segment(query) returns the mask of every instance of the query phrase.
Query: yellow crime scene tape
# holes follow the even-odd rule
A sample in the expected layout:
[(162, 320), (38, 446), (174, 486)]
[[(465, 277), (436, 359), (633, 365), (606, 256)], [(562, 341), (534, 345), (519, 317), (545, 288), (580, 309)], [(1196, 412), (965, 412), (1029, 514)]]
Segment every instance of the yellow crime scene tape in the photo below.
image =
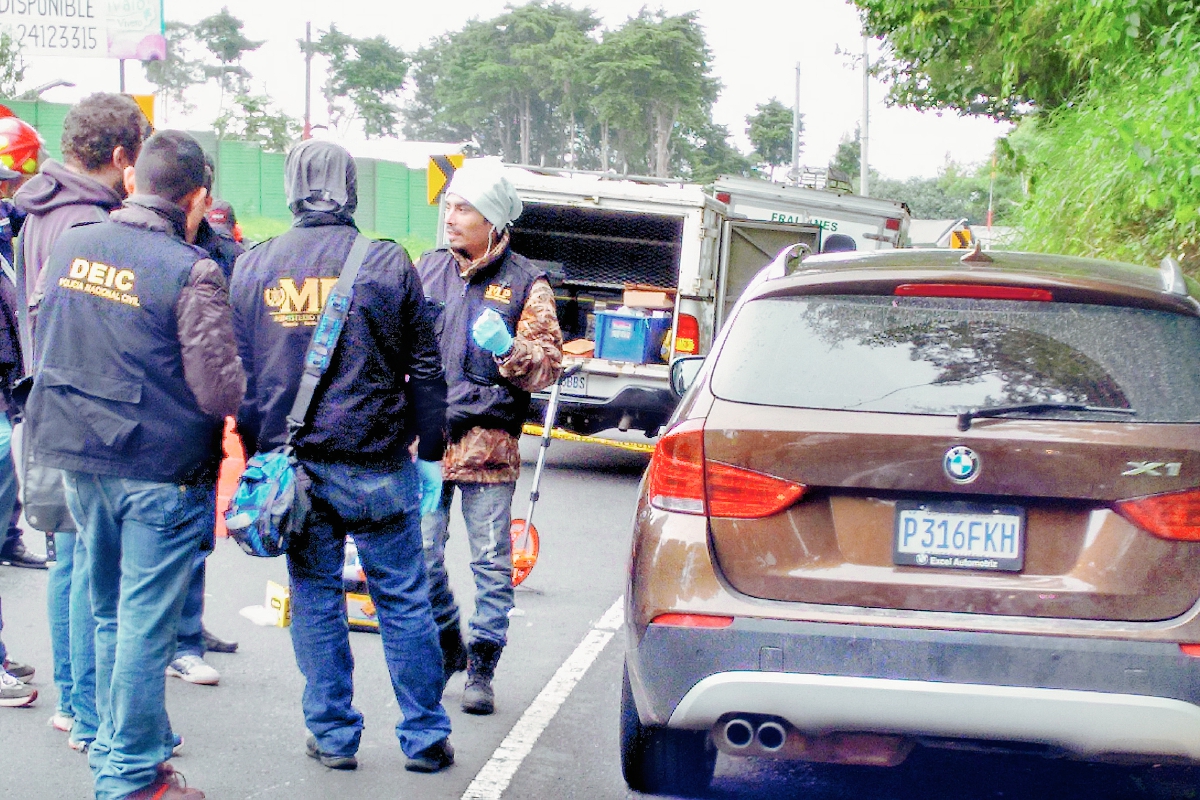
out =
[[(551, 438), (569, 441), (588, 443), (610, 446), (629, 451), (644, 453), (653, 453), (655, 445), (633, 442), (628, 442), (597, 437), (577, 434), (555, 427), (551, 432)], [(544, 433), (544, 428), (539, 425), (528, 423), (523, 426), (523, 433), (541, 437)]]

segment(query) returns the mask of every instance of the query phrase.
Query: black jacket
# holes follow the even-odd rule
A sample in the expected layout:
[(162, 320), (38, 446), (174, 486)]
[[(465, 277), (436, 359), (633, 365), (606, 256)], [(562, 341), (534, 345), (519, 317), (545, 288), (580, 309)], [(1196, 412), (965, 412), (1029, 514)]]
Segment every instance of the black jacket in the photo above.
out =
[(234, 343), (226, 281), (215, 264), (200, 250), (183, 242), (183, 211), (157, 197), (135, 196), (106, 222), (73, 228), (59, 238), (46, 265), (47, 289), (36, 334), (34, 381), (26, 408), (30, 449), (36, 462), (57, 468), (163, 482), (200, 483), (215, 479), (223, 418), (237, 410), (246, 384)]
[[(413, 439), (419, 436), (419, 458), (440, 461), (445, 444), (446, 387), (437, 345), (417, 275), (404, 249), (392, 242), (373, 241), (357, 278), (348, 316), (328, 371), (322, 378), (309, 411), (308, 422), (296, 439), (297, 455), (304, 460), (386, 466), (404, 462)], [(250, 250), (237, 260), (231, 290), (238, 345), (248, 377), (248, 389), (237, 423), (248, 453), (269, 450), (286, 441), (286, 417), (293, 404), (313, 330), (327, 295), (339, 276), (357, 232), (355, 228), (328, 215), (307, 214), (286, 233)]]

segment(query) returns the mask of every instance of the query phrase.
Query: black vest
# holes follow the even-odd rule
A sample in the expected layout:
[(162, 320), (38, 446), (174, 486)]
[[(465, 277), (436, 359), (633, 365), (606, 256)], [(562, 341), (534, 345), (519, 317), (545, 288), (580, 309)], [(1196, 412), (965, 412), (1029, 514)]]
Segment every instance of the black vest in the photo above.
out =
[(426, 254), (417, 265), (425, 294), (438, 317), (435, 327), (439, 340), (448, 391), (447, 421), (451, 441), (456, 441), (472, 428), (479, 427), (504, 430), (518, 437), (529, 409), (530, 395), (502, 377), (492, 354), (475, 343), (470, 329), (485, 308), (493, 308), (504, 320), (510, 333), (514, 335), (533, 282), (546, 275), (528, 260), (508, 249), (502, 257), (465, 281), (460, 275), (459, 266), (449, 251), (443, 248)]
[(201, 251), (169, 235), (112, 221), (70, 229), (58, 239), (47, 265), (46, 295), (41, 304), (36, 326), (34, 382), (27, 406), (31, 451), (36, 462), (57, 468), (162, 482), (190, 483), (211, 480), (218, 464), (221, 421), (203, 413), (184, 378), (175, 307), (195, 263), (205, 257)]

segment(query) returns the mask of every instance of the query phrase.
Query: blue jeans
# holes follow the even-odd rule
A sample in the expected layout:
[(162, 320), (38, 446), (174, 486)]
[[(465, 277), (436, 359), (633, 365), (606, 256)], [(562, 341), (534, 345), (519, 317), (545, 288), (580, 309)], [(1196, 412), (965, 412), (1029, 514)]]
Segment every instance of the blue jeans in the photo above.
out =
[(474, 613), (470, 620), (470, 641), (485, 641), (504, 646), (513, 602), (511, 538), (511, 505), (516, 483), (447, 483), (443, 485), (442, 496), (438, 507), (422, 519), (423, 542), (430, 587), (430, 599), (439, 629), (445, 629), (459, 622), (459, 611), (451, 590), (444, 561), (451, 505), (455, 486), (459, 490), (471, 554), (471, 566), (476, 589)]
[(311, 477), (313, 506), (302, 534), (291, 542), (287, 556), (290, 577), (292, 614), (291, 635), (297, 664), (306, 681), (302, 704), (306, 724), (323, 754), (347, 756), (357, 753), (364, 717), (353, 705), (353, 666), (342, 579), (345, 537), (352, 534), (367, 577), (368, 590), (378, 611), (384, 656), (402, 717), (395, 729), (403, 752), (410, 757), (449, 736), (451, 723), (440, 702), (443, 688), (442, 656), (428, 598), (419, 527), (419, 487), (415, 464), (387, 471), (340, 464), (306, 462), (304, 466)]
[(180, 621), (175, 658), (190, 655), (203, 656), (206, 651), (204, 642), (202, 625), (206, 571), (205, 565), (207, 557), (215, 547), (215, 528), (210, 527), (207, 536), (202, 542), (193, 563), (192, 570), (185, 592), (185, 598)]
[(18, 487), (15, 462), (12, 452), (12, 443), (13, 429), (6, 412), (0, 412), (0, 528), (0, 549), (7, 547), (15, 540), (20, 541), (22, 531), (12, 521), (13, 512), (18, 500)]
[(59, 689), (59, 710), (76, 718), (69, 737), (74, 742), (90, 742), (95, 739), (98, 726), (95, 693), (96, 680), (95, 659), (96, 620), (92, 611), (90, 588), (91, 583), (88, 553), (84, 538), (74, 533), (54, 533), (58, 561), (50, 569), (48, 584), (48, 598), (54, 667), (54, 680)]
[(86, 547), (93, 613), (97, 624), (95, 639), (96, 699), (99, 727), (89, 753), (97, 800), (117, 800), (155, 781), (158, 765), (170, 757), (169, 723), (165, 703), (165, 668), (173, 657), (184, 593), (198, 547), (215, 515), (213, 487), (180, 485), (69, 471), (65, 473), (67, 503), (75, 519), (83, 521), (79, 535)]

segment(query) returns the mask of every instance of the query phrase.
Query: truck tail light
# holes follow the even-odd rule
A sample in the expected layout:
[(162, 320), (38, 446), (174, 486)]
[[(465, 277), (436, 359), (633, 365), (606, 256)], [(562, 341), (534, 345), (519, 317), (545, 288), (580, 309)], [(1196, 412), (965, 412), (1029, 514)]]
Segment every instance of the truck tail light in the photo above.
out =
[(1121, 501), (1115, 504), (1116, 511), (1135, 525), (1161, 538), (1182, 541), (1200, 541), (1200, 488)]
[(651, 505), (664, 510), (689, 514), (742, 519), (764, 518), (784, 510), (803, 496), (806, 486), (720, 462), (706, 460), (704, 456), (703, 435), (703, 420), (686, 420), (661, 438), (656, 448), (648, 470), (648, 483)]
[(678, 317), (675, 333), (674, 349), (677, 354), (695, 355), (699, 353), (699, 327), (698, 320), (694, 316), (680, 313)]
[(892, 231), (899, 231), (901, 226), (901, 220), (894, 218), (888, 218), (885, 222), (885, 229)]

